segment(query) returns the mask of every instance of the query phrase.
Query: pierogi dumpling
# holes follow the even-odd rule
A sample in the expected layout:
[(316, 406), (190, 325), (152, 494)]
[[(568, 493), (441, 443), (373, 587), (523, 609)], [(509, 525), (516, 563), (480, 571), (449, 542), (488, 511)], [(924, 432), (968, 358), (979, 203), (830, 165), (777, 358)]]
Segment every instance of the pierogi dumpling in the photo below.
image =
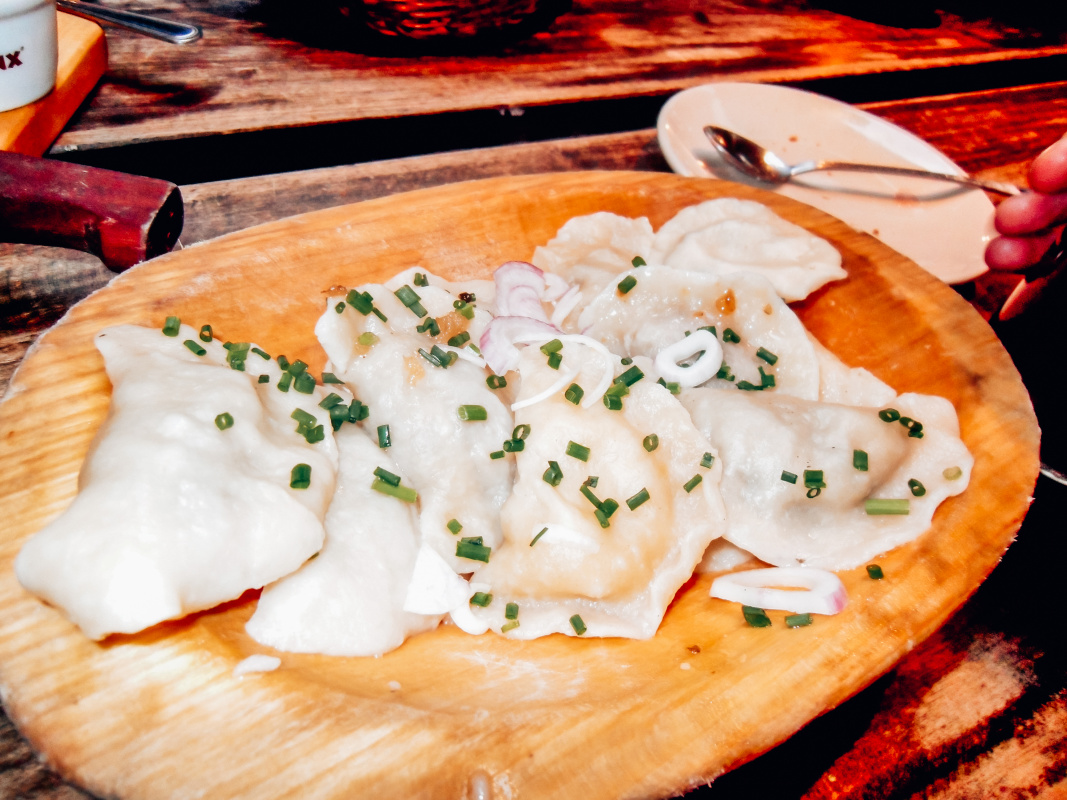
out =
[(344, 424), (335, 434), (339, 456), (337, 486), (325, 518), (326, 540), (319, 554), (300, 569), (265, 588), (245, 631), (259, 643), (284, 651), (345, 656), (376, 656), (397, 648), (410, 635), (436, 627), (441, 617), (406, 612), (402, 609), (418, 551), (417, 515), (413, 505), (371, 489), (375, 469), (380, 467), (404, 477), (391, 458), (357, 426)]
[[(503, 511), (504, 541), (476, 579), (490, 586), (494, 598), (489, 607), (471, 609), (498, 630), (507, 625), (506, 604), (517, 603), (519, 626), (508, 629), (507, 636), (526, 639), (557, 632), (575, 636), (574, 615), (581, 617), (589, 636), (651, 637), (678, 588), (690, 577), (707, 546), (723, 529), (723, 510), (718, 488), (721, 463), (677, 399), (647, 376), (632, 385), (621, 410), (609, 410), (597, 397), (588, 407), (568, 401), (563, 390), (516, 412), (516, 424), (530, 426), (524, 449), (515, 453), (517, 480)], [(519, 401), (539, 394), (559, 380), (559, 372), (549, 367), (538, 347), (531, 345), (521, 355), (519, 370), (522, 380)], [(604, 367), (604, 355), (572, 341), (564, 341), (561, 370), (581, 368), (573, 381), (583, 387), (595, 386)], [(593, 500), (604, 514), (617, 504), (604, 526)], [(658, 444), (644, 443), (651, 434)]]
[[(446, 525), (455, 518), (464, 526), (464, 537), (482, 537), (485, 545), (493, 548), (501, 542), (500, 510), (511, 489), (512, 475), (510, 460), (489, 458), (511, 435), (514, 425), (510, 409), (487, 384), (485, 367), (466, 359), (481, 360), (466, 349), (449, 367), (436, 366), (419, 351), (430, 354), (436, 339), (414, 329), (422, 321), (382, 286), (360, 287), (374, 297), (375, 306), (388, 316), (387, 324), (372, 313), (365, 315), (350, 306), (336, 313), (337, 298), (332, 298), (315, 331), (334, 368), (360, 401), (369, 406), (369, 415), (363, 424), (369, 432), (388, 425), (391, 456), (418, 494), (420, 542), (433, 547), (457, 573), (477, 571), (483, 564), (456, 556), (456, 540)], [(487, 420), (465, 421), (458, 415), (459, 406), (476, 405), (486, 409)], [(373, 344), (360, 344), (359, 338), (364, 333), (375, 335)], [(419, 296), (433, 294), (420, 286)], [(407, 324), (409, 332), (398, 332)]]
[[(814, 402), (779, 394), (733, 392), (699, 388), (683, 391), (680, 398), (698, 427), (719, 450), (724, 469), (721, 487), (727, 514), (726, 539), (776, 567), (801, 565), (831, 570), (849, 569), (925, 533), (940, 502), (965, 490), (974, 460), (959, 437), (958, 422), (952, 404), (940, 397), (912, 394), (900, 395), (890, 402), (897, 415), (921, 422), (923, 437), (916, 438), (898, 421), (883, 421), (879, 407), (860, 407)], [(867, 499), (908, 500), (907, 515), (869, 515), (864, 508)], [(824, 487), (815, 492), (804, 486), (805, 471), (821, 471)], [(866, 470), (855, 467), (856, 450), (866, 453)]]
[[(819, 370), (814, 348), (800, 320), (762, 276), (745, 273), (714, 275), (653, 265), (629, 270), (595, 297), (581, 313), (578, 327), (619, 355), (655, 357), (660, 351), (699, 328), (712, 325), (723, 349), (723, 360), (733, 380), (714, 378), (707, 385), (734, 389), (743, 381), (761, 387), (765, 375), (774, 375), (774, 391), (815, 400), (819, 392)], [(624, 294), (616, 286), (624, 278), (632, 278), (635, 284)]]
[[(293, 571), (320, 549), (324, 536), (322, 520), (334, 488), (337, 454), (328, 419), (321, 441), (311, 444), (295, 429), (294, 410), (322, 419), (320, 387), (309, 394), (277, 390), (280, 369), (275, 362), (250, 351), (244, 372), (230, 368), (221, 342), (201, 342), (193, 328), (183, 325), (174, 338), (152, 329), (125, 325), (100, 331), (95, 340), (113, 387), (109, 415), (98, 433), (80, 473), (78, 496), (63, 514), (25, 544), (14, 565), (22, 586), (57, 606), (93, 640), (114, 633), (130, 633), (233, 599)], [(310, 466), (310, 484), (304, 489), (290, 488), (293, 468), (300, 463)], [(205, 352), (196, 356), (184, 341)], [(228, 414), (232, 424), (216, 421)]]
[(767, 278), (781, 297), (790, 302), (802, 299), (825, 283), (846, 277), (838, 251), (825, 240), (783, 219), (761, 203), (731, 198), (720, 198), (684, 208), (656, 232), (648, 262), (689, 270), (721, 275), (739, 271), (757, 272)]

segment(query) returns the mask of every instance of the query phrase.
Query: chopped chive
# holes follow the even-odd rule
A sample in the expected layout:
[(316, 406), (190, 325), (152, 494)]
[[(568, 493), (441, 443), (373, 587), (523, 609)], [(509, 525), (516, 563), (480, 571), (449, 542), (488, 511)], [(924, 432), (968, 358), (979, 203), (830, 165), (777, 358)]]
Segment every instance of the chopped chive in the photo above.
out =
[(918, 479), (908, 479), (908, 485), (912, 495), (918, 497), (922, 496), (926, 494), (926, 488)]
[(759, 347), (756, 352), (756, 356), (770, 365), (775, 365), (778, 360), (778, 356), (762, 347)]
[(294, 489), (306, 489), (310, 486), (311, 474), (311, 466), (300, 462), (291, 469), (290, 487)]
[(317, 418), (313, 415), (301, 408), (295, 408), (290, 415), (291, 418), (304, 425), (313, 425), (317, 423)]
[(563, 355), (559, 352), (555, 352), (548, 354), (547, 363), (550, 368), (558, 370), (562, 362)]
[(694, 488), (701, 483), (703, 477), (699, 474), (695, 474), (689, 481), (685, 483), (683, 487), (687, 493), (691, 493)]
[(644, 449), (648, 452), (652, 452), (658, 448), (659, 444), (659, 438), (657, 434), (653, 433), (645, 436), (642, 442)]
[(798, 478), (797, 474), (792, 473), (787, 471), (782, 471), (780, 478), (783, 482), (786, 482), (792, 484), (796, 484)]
[(457, 543), (455, 555), (458, 557), (488, 563), (491, 552), (491, 547), (485, 546), (482, 542), (482, 537), (471, 537), (462, 539)]
[(578, 405), (584, 395), (584, 391), (577, 383), (572, 383), (567, 389), (564, 394), (565, 399), (575, 405)]
[(548, 531), (548, 527), (545, 526), (537, 533), (531, 541), (529, 545), (531, 547)]
[(316, 384), (314, 377), (307, 372), (303, 372), (296, 376), (293, 383), (293, 388), (298, 392), (306, 394), (313, 394)]
[(342, 403), (343, 398), (338, 394), (331, 392), (318, 403), (319, 407), (326, 409), (329, 409), (337, 405)]
[(270, 376), (265, 374), (258, 376), (258, 383), (262, 384), (270, 382)]
[(177, 316), (168, 316), (162, 329), (163, 334), (170, 337), (176, 337), (180, 330), (180, 318)]
[(605, 512), (603, 508), (598, 508), (594, 510), (594, 515), (603, 530), (610, 527), (610, 522), (609, 515)]
[(646, 488), (642, 488), (639, 492), (626, 500), (626, 504), (630, 510), (634, 510), (651, 498)]
[(342, 301), (335, 304), (334, 309), (337, 314), (342, 314), (346, 306), (345, 302)]
[(324, 384), (328, 384), (343, 385), (343, 381), (338, 378), (334, 373), (330, 372), (322, 372), (321, 382)]
[(276, 386), (281, 392), (288, 392), (292, 383), (293, 377), (290, 373), (284, 372), (280, 377)]
[(636, 256), (632, 259), (631, 263), (634, 268), (640, 267), (641, 266), (645, 266), (647, 262), (640, 256)]
[(508, 452), (520, 452), (524, 450), (525, 446), (525, 441), (521, 439), (514, 439), (514, 438), (505, 441), (502, 446), (503, 451)]
[(881, 420), (887, 422), (893, 422), (898, 421), (901, 417), (900, 413), (895, 409), (889, 407), (878, 412), (878, 415)]
[(200, 327), (199, 339), (204, 342), (211, 342), (213, 339), (213, 333), (212, 326), (207, 324)]
[(252, 347), (251, 351), (265, 360), (271, 360), (271, 356), (259, 347)]
[(372, 332), (366, 331), (359, 335), (357, 340), (360, 345), (365, 346), (372, 346), (378, 343), (380, 340), (378, 336)]
[(357, 399), (353, 399), (351, 405), (350, 403), (347, 421), (354, 423), (358, 422), (369, 416), (369, 407), (362, 403)]
[(803, 613), (801, 614), (789, 615), (784, 618), (785, 625), (790, 628), (795, 628), (809, 626), (813, 623), (813, 617), (811, 613)]
[(742, 605), (742, 612), (745, 620), (749, 626), (759, 628), (771, 626), (771, 621), (763, 609), (746, 605)]
[(413, 282), (416, 286), (421, 287), (425, 287), (429, 285), (426, 275), (423, 273), (416, 272), (413, 277)]
[(761, 377), (760, 389), (774, 388), (776, 385), (776, 379), (774, 374), (766, 373), (762, 367), (757, 367)]
[(458, 534), (462, 530), (463, 526), (458, 520), (453, 518), (446, 524), (446, 528), (454, 535)]
[(399, 486), (401, 479), (399, 476), (378, 466), (373, 472), (376, 477), (386, 483), (393, 486)]
[(541, 352), (547, 356), (553, 353), (559, 352), (562, 348), (563, 344), (559, 338), (550, 341), (544, 344), (539, 348)]
[(465, 421), (482, 421), (487, 420), (488, 414), (484, 406), (472, 404), (470, 405), (462, 405), (457, 408), (457, 413), (460, 420)]
[(606, 518), (610, 518), (619, 508), (619, 503), (612, 498), (606, 498), (601, 504), (598, 510), (603, 513)]
[(584, 634), (587, 630), (586, 626), (580, 615), (576, 614), (571, 616), (569, 620), (571, 626), (575, 633), (580, 636)]
[(346, 302), (358, 311), (365, 316), (371, 313), (373, 309), (373, 299), (369, 292), (363, 292), (353, 289), (348, 292), (346, 296)]
[(188, 339), (183, 342), (184, 346), (197, 356), (203, 356), (206, 354), (206, 350), (195, 341), (190, 339)]
[(620, 364), (624, 366), (628, 366), (633, 363), (633, 359), (629, 357), (624, 357), (620, 359)]
[(528, 438), (532, 429), (529, 424), (520, 424), (513, 429), (512, 435), (512, 439), (521, 440)]
[(621, 295), (625, 295), (637, 285), (637, 279), (631, 275), (625, 278), (617, 284), (617, 289)]
[(945, 479), (950, 480), (957, 480), (962, 476), (963, 472), (959, 466), (954, 466), (945, 469), (942, 474)]
[(605, 391), (605, 396), (608, 396), (622, 399), (621, 398), (629, 395), (629, 388), (627, 384), (620, 382), (615, 382)]
[(741, 343), (741, 337), (732, 328), (725, 328), (723, 332), (722, 338), (724, 342), (737, 343)]
[(333, 430), (335, 431), (339, 430), (343, 423), (348, 421), (349, 407), (343, 404), (338, 404), (329, 409), (330, 422)]
[(603, 503), (596, 496), (588, 485), (584, 484), (580, 488), (580, 492), (595, 508), (599, 509)]
[(314, 444), (325, 439), (324, 425), (318, 425), (307, 430), (304, 434), (305, 440), (310, 444)]
[(586, 463), (590, 455), (590, 448), (572, 441), (569, 441), (565, 451), (567, 455), (575, 458)]
[(809, 499), (813, 499), (820, 495), (823, 487), (815, 486), (807, 487), (806, 495)]
[(384, 449), (391, 447), (391, 438), (390, 427), (388, 424), (385, 424), (377, 426), (377, 435), (379, 448)]
[(603, 404), (608, 410), (619, 411), (623, 409), (623, 402), (621, 397), (605, 393), (603, 397)]
[(805, 470), (803, 476), (804, 486), (809, 489), (814, 488), (826, 488), (827, 484), (825, 483), (823, 470)]
[(519, 627), (520, 625), (519, 621), (516, 619), (506, 622), (500, 629), (501, 634), (505, 634), (514, 629)]
[(418, 498), (417, 492), (413, 488), (402, 486), (395, 486), (381, 479), (375, 479), (371, 485), (372, 489), (386, 495), (391, 496), (408, 503), (414, 503)]
[(416, 331), (422, 333), (427, 333), (431, 336), (438, 336), (440, 333), (440, 327), (436, 319), (432, 317), (427, 317), (420, 325), (416, 326)]
[(709, 469), (714, 465), (715, 459), (714, 455), (710, 452), (706, 452), (703, 456), (700, 462), (700, 466)]
[(388, 318), (376, 307), (372, 307), (372, 312), (383, 322), (387, 322)]
[(448, 345), (454, 347), (461, 347), (470, 340), (470, 335), (468, 331), (463, 331), (447, 340)]
[(549, 466), (543, 475), (543, 480), (553, 486), (558, 486), (563, 478), (563, 474), (556, 461), (549, 461)]
[(867, 451), (856, 449), (853, 452), (853, 466), (856, 470), (866, 472), (869, 468), (869, 459)]
[(420, 302), (421, 298), (411, 287), (406, 284), (394, 292), (395, 295), (402, 303), (407, 308), (420, 318), (426, 316), (427, 312)]
[(456, 311), (467, 319), (472, 320), (474, 316), (474, 308), (469, 304), (461, 300), (456, 300), (453, 305)]
[(227, 412), (225, 412), (216, 416), (214, 421), (216, 426), (220, 431), (225, 430), (233, 426), (234, 420), (231, 414)]
[(493, 597), (492, 593), (481, 592), (477, 592), (470, 597), (469, 604), (481, 607), (487, 607), (491, 604)]
[(868, 515), (908, 515), (910, 512), (910, 501), (907, 499), (882, 499), (870, 498), (865, 501), (865, 510)]
[(505, 377), (493, 374), (490, 374), (486, 379), (487, 387), (493, 390), (503, 388), (507, 386), (507, 382)]
[(284, 371), (288, 371), (290, 363), (285, 354), (277, 356), (276, 360), (280, 369)]
[(510, 602), (506, 604), (505, 614), (505, 618), (509, 620), (517, 620), (519, 611), (518, 603)]
[(716, 374), (715, 378), (730, 381), (736, 380), (736, 376), (734, 376), (729, 366), (724, 362)]
[(295, 378), (302, 374), (306, 374), (307, 364), (299, 359), (288, 364), (287, 371), (291, 373)]
[(631, 386), (646, 376), (635, 364), (614, 379), (613, 383)]
[(866, 571), (870, 579), (875, 580), (880, 580), (884, 579), (884, 573), (881, 567), (876, 564), (866, 565)]
[(923, 438), (923, 427), (922, 423), (907, 417), (900, 417), (899, 422), (907, 428), (909, 432), (909, 437), (918, 438)]
[(504, 458), (506, 454), (504, 450), (501, 450), (490, 452), (489, 457), (494, 460), (496, 460)]
[(589, 475), (583, 483), (583, 485), (592, 488), (596, 488), (600, 477)]

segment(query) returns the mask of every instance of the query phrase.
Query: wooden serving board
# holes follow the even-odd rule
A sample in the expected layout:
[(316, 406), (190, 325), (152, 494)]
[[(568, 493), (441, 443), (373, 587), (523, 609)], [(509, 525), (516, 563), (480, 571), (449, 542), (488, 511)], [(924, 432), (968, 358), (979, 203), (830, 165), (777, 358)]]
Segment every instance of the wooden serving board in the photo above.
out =
[[(6, 520), (0, 539), (0, 691), (13, 720), (62, 775), (98, 794), (116, 798), (464, 797), (472, 781), (488, 780), (498, 798), (569, 798), (664, 797), (703, 783), (770, 748), (868, 684), (941, 624), (992, 571), (1021, 523), (1037, 476), (1039, 435), (1029, 399), (1009, 358), (985, 323), (956, 293), (877, 241), (790, 199), (733, 184), (645, 173), (568, 173), (456, 184), (318, 212), (239, 232), (135, 267), (77, 306), (40, 340), (18, 371), (0, 408), (0, 504)], [(526, 642), (466, 635), (449, 626), (415, 637), (382, 658), (337, 658), (284, 654), (276, 672), (235, 678), (232, 667), (251, 653), (271, 652), (243, 635), (255, 593), (221, 608), (138, 634), (91, 643), (58, 613), (20, 589), (10, 565), (21, 544), (71, 502), (85, 451), (108, 406), (109, 387), (91, 337), (103, 326), (123, 322), (157, 326), (171, 313), (196, 326), (209, 321), (223, 338), (258, 341), (272, 352), (302, 357), (317, 371), (325, 360), (311, 333), (328, 287), (378, 280), (413, 264), (455, 278), (484, 275), (506, 259), (527, 258), (571, 216), (602, 210), (650, 218), (656, 228), (685, 205), (725, 194), (756, 199), (837, 245), (850, 275), (797, 307), (813, 333), (850, 364), (865, 366), (899, 390), (941, 394), (954, 402), (975, 464), (970, 488), (941, 506), (929, 533), (879, 559), (887, 579), (872, 582), (862, 568), (842, 574), (851, 602), (842, 613), (791, 631), (773, 611), (771, 629), (746, 627), (737, 605), (708, 598), (709, 577), (694, 579), (679, 593), (656, 636), (648, 641), (547, 638)]]
[(94, 22), (62, 12), (57, 12), (58, 44), (58, 58), (56, 86), (51, 93), (31, 104), (0, 113), (0, 150), (35, 156), (43, 155), (106, 71), (108, 60), (107, 42), (103, 29)]

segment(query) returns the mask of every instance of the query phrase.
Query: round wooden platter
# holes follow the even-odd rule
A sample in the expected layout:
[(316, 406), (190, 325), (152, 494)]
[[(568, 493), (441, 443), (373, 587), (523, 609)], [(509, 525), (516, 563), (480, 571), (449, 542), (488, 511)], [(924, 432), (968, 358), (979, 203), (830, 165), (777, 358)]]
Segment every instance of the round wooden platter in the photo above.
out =
[[(699, 785), (768, 749), (874, 680), (946, 619), (993, 569), (1021, 524), (1037, 475), (1039, 434), (1029, 399), (1007, 354), (979, 316), (955, 293), (895, 252), (820, 212), (779, 196), (732, 184), (648, 173), (569, 173), (456, 184), (291, 218), (192, 247), (131, 270), (79, 305), (42, 338), (22, 365), (0, 410), (0, 504), (6, 518), (0, 538), (0, 690), (10, 714), (28, 738), (64, 776), (98, 794), (116, 798), (464, 797), (472, 781), (490, 781), (498, 798), (570, 798), (663, 797)], [(21, 544), (71, 502), (87, 446), (108, 409), (109, 385), (91, 339), (102, 326), (126, 322), (158, 327), (171, 313), (194, 325), (210, 322), (224, 339), (256, 341), (271, 352), (304, 358), (317, 373), (325, 360), (312, 334), (327, 288), (375, 281), (415, 264), (450, 277), (484, 276), (505, 260), (526, 259), (570, 217), (602, 210), (649, 218), (656, 228), (685, 205), (720, 196), (753, 198), (837, 245), (849, 275), (796, 307), (812, 332), (850, 365), (866, 367), (898, 389), (947, 396), (959, 411), (963, 438), (976, 459), (971, 487), (942, 505), (928, 534), (878, 559), (887, 578), (871, 581), (862, 568), (842, 574), (851, 602), (841, 614), (792, 630), (772, 611), (772, 628), (749, 628), (736, 605), (709, 599), (707, 575), (681, 589), (655, 638), (645, 641), (551, 637), (528, 642), (464, 635), (449, 626), (418, 636), (381, 658), (351, 659), (283, 654), (277, 671), (234, 678), (233, 666), (251, 653), (272, 652), (248, 639), (242, 627), (254, 608), (255, 593), (220, 608), (132, 635), (91, 643), (57, 612), (21, 590), (10, 565)]]

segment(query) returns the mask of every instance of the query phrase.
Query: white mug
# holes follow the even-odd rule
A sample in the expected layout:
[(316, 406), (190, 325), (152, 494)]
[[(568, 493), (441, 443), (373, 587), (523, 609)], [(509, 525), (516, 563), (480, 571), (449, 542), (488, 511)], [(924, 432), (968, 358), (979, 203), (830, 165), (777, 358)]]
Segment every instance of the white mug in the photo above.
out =
[(0, 112), (28, 104), (37, 100), (49, 93), (55, 86), (58, 57), (57, 15), (54, 0), (0, 0)]

